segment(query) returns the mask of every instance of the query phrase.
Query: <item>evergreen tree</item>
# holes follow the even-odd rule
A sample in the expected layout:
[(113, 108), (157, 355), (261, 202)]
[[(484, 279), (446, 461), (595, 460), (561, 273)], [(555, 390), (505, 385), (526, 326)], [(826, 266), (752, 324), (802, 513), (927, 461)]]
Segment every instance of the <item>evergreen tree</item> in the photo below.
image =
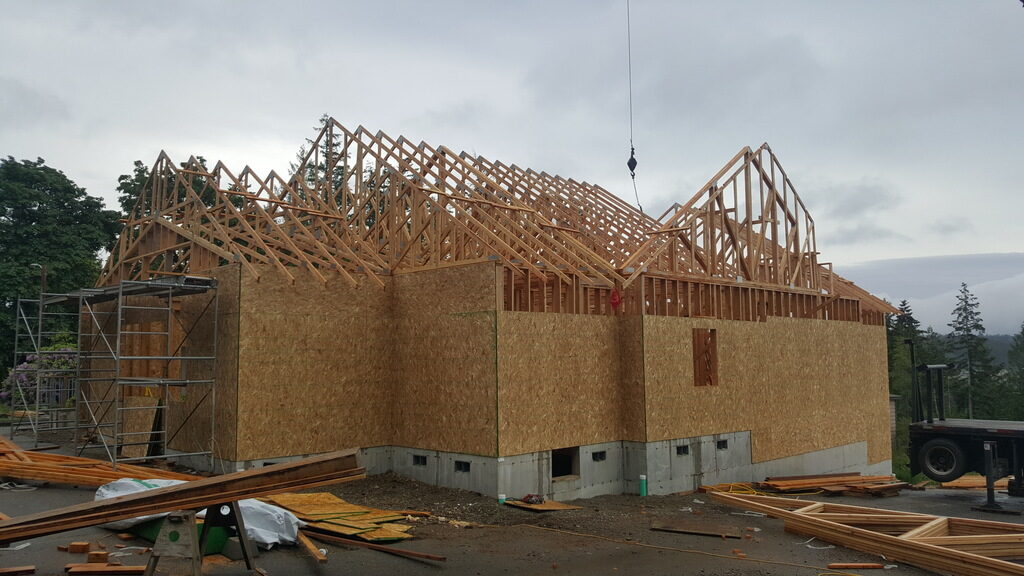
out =
[(952, 313), (953, 319), (948, 325), (951, 329), (949, 339), (957, 369), (950, 379), (950, 383), (953, 389), (951, 394), (960, 413), (966, 412), (967, 418), (998, 418), (1003, 411), (1000, 386), (995, 361), (985, 342), (985, 330), (980, 312), (978, 299), (970, 292), (966, 284), (962, 283), (957, 299), (957, 303)]
[(1012, 343), (1008, 352), (1005, 378), (1012, 399), (1010, 420), (1024, 420), (1024, 323), (1022, 323), (1020, 331), (1014, 335)]
[(889, 317), (887, 324), (887, 335), (889, 358), (889, 375), (890, 393), (901, 397), (897, 402), (897, 417), (909, 418), (911, 414), (912, 398), (912, 368), (908, 340), (918, 346), (921, 333), (919, 321), (914, 318), (912, 308), (906, 300), (902, 300), (898, 307), (901, 313)]

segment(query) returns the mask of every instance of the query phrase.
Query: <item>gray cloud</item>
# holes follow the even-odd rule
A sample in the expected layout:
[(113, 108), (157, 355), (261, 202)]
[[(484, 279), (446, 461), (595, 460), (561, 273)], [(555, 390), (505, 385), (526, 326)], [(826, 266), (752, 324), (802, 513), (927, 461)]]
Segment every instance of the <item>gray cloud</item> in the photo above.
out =
[(828, 233), (827, 240), (834, 245), (850, 245), (863, 244), (874, 245), (880, 242), (885, 242), (897, 240), (902, 241), (910, 240), (908, 236), (891, 229), (868, 222), (851, 225), (841, 225)]
[(67, 104), (60, 98), (52, 94), (44, 93), (34, 89), (15, 78), (0, 76), (0, 118), (5, 126), (19, 129), (34, 128), (46, 125), (53, 125), (68, 120), (70, 116)]

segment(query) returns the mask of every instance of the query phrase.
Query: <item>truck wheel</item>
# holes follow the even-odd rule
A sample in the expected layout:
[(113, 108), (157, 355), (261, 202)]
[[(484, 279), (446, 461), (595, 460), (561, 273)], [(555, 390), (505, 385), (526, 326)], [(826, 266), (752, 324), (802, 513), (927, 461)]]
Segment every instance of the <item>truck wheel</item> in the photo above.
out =
[(919, 466), (926, 476), (938, 482), (951, 482), (964, 474), (967, 466), (966, 457), (962, 449), (956, 442), (943, 438), (933, 438), (924, 444), (919, 454)]

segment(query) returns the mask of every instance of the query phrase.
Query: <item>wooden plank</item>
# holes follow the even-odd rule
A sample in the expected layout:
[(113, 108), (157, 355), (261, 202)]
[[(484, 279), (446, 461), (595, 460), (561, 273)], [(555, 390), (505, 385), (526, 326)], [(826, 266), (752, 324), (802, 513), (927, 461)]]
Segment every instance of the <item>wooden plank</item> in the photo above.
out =
[(35, 574), (37, 568), (33, 565), (26, 565), (24, 566), (17, 566), (4, 568), (0, 568), (0, 576), (13, 576)]
[(539, 504), (531, 504), (517, 500), (506, 500), (505, 504), (516, 507), (536, 512), (572, 510), (582, 509), (583, 507), (566, 504), (560, 502), (549, 500)]
[(331, 536), (314, 532), (305, 532), (309, 537), (318, 540), (334, 544), (368, 548), (392, 554), (416, 559), (436, 561), (446, 561), (446, 557), (432, 554), (407, 550), (366, 542)]
[(682, 517), (669, 520), (658, 520), (651, 522), (650, 530), (718, 537), (740, 539), (742, 535), (739, 528), (702, 519), (693, 519)]
[(84, 565), (76, 565), (65, 571), (70, 575), (143, 575), (147, 566), (104, 565), (102, 564), (88, 564)]
[(194, 509), (236, 500), (349, 480), (363, 477), (363, 469), (356, 467), (356, 450), (349, 450), (301, 460), (210, 478), (205, 478), (181, 484), (94, 502), (90, 502), (53, 510), (0, 521), (0, 542), (10, 542), (143, 515), (183, 509)]
[(299, 531), (297, 535), (297, 542), (304, 547), (311, 556), (319, 563), (326, 563), (328, 559), (326, 555), (320, 551), (319, 547), (314, 544), (304, 532)]

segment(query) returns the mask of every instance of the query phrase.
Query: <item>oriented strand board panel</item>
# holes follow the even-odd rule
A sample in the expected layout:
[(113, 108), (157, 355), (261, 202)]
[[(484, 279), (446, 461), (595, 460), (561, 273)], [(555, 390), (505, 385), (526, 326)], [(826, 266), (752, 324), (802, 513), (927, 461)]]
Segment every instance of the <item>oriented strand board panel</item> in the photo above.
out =
[(499, 316), (499, 366), (500, 452), (501, 456), (621, 440), (624, 434), (623, 420), (628, 413), (634, 420), (638, 411), (629, 406), (632, 401), (641, 402), (630, 391), (620, 385), (619, 319), (611, 316), (502, 312)]
[(616, 345), (619, 359), (619, 370), (620, 388), (619, 392), (622, 428), (622, 440), (638, 442), (646, 442), (646, 405), (644, 399), (646, 394), (644, 378), (644, 349), (643, 316), (624, 316), (618, 318), (619, 326), (618, 340)]
[(288, 268), (296, 279), (294, 284), (276, 270), (265, 267), (258, 280), (245, 273), (241, 279), (238, 335), (237, 460), (253, 460), (324, 452), (348, 447), (384, 445), (392, 443), (387, 398), (392, 385), (388, 378), (393, 353), (389, 338), (391, 328), (387, 316), (388, 290), (383, 290), (364, 276), (356, 275), (358, 283), (355, 287), (339, 275), (332, 275), (326, 286), (307, 270)]
[(497, 314), (498, 274), (494, 261), (398, 275), (393, 279), (392, 312), (394, 352), (389, 362), (395, 365), (392, 369), (390, 416), (395, 430), (393, 445), (489, 456), (497, 455), (496, 433), (497, 425)]
[[(644, 347), (648, 442), (745, 430), (751, 430), (753, 459), (756, 463), (867, 440), (870, 463), (891, 459), (887, 405), (888, 400), (884, 328), (856, 323), (807, 319), (769, 318), (766, 323), (648, 316), (644, 318)], [(711, 328), (717, 331), (719, 384), (715, 386), (693, 386), (692, 332), (694, 328)]]
[[(168, 417), (167, 430), (170, 447), (181, 452), (208, 451), (212, 427), (214, 457), (227, 460), (235, 460), (239, 361), (238, 352), (239, 294), (242, 270), (240, 264), (230, 264), (204, 273), (217, 279), (216, 302), (212, 301), (213, 293), (194, 295), (179, 298), (180, 306), (175, 313), (175, 330), (183, 336), (189, 334), (182, 344), (181, 356), (201, 356), (215, 351), (217, 359), (214, 369), (215, 388), (213, 392), (207, 384), (190, 384), (187, 392), (172, 391), (168, 400)], [(194, 379), (209, 379), (210, 362), (186, 362), (183, 367), (187, 376)], [(214, 402), (214, 422), (210, 421), (211, 411), (209, 405)]]

